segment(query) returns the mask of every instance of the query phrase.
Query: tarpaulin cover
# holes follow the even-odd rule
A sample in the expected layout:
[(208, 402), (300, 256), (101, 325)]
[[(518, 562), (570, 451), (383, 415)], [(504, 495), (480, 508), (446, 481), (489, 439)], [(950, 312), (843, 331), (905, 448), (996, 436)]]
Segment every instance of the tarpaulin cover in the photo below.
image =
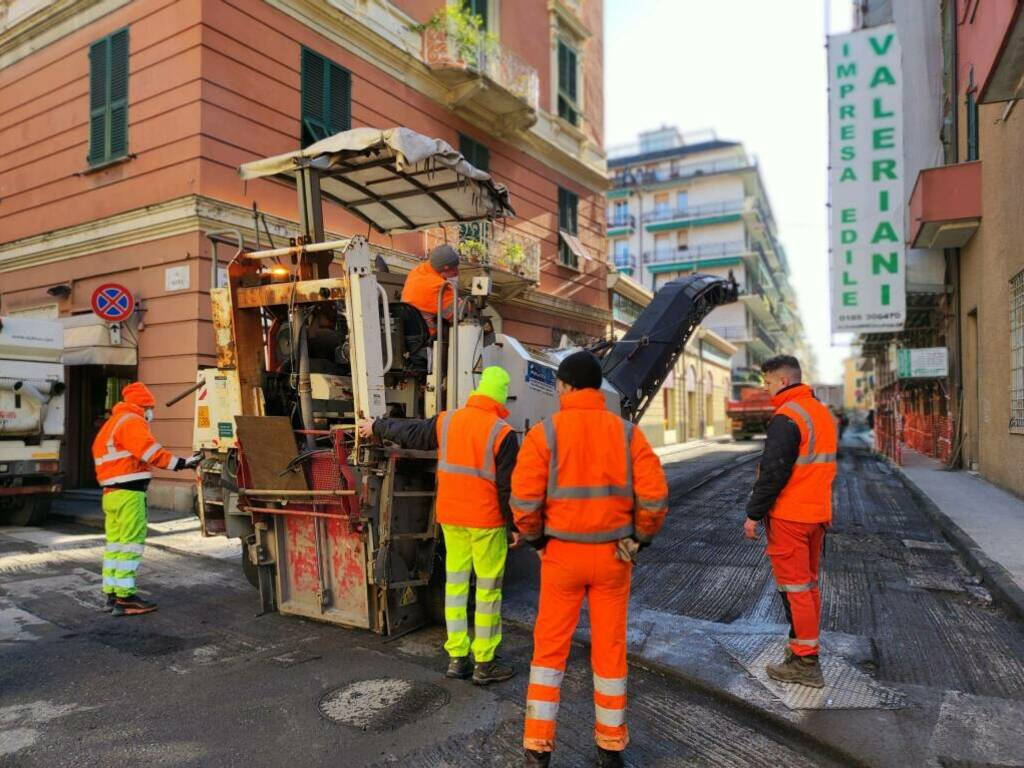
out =
[(406, 128), (379, 129), (364, 127), (336, 134), (301, 150), (247, 163), (238, 170), (244, 180), (278, 176), (294, 183), (300, 167), (311, 167), (320, 171), (321, 196), (338, 203), (382, 232), (406, 232), (447, 223), (513, 216), (507, 189), (493, 181), (489, 174), (473, 166), (457, 151), (444, 141), (424, 136)]

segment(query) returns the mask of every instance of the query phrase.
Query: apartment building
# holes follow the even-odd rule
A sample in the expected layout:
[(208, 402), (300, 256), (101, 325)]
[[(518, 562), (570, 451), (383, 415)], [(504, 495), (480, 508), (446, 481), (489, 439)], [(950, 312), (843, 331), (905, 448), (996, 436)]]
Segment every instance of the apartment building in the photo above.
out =
[(859, 356), (851, 356), (843, 359), (843, 408), (849, 412), (866, 412), (874, 409), (874, 390), (875, 384), (872, 360)]
[[(731, 366), (737, 347), (708, 328), (700, 327), (688, 342), (673, 371), (664, 383), (659, 396), (652, 401), (639, 424), (652, 445), (659, 446), (695, 439), (725, 435), (731, 433), (731, 421), (726, 418), (725, 407), (731, 395), (732, 380)], [(608, 275), (609, 298), (611, 302), (612, 320), (609, 330), (609, 338), (621, 338), (653, 298), (653, 293), (632, 279), (625, 271), (613, 270)]]
[[(193, 398), (166, 409), (161, 404), (193, 383), (197, 367), (215, 362), (208, 292), (216, 270), (234, 255), (239, 237), (246, 248), (284, 243), (297, 232), (296, 194), (275, 181), (241, 182), (236, 168), (246, 161), (291, 151), (349, 127), (404, 127), (445, 140), (509, 188), (516, 217), (498, 225), (477, 227), (465, 252), (468, 265), (504, 272), (505, 297), (497, 306), (502, 330), (536, 346), (549, 346), (565, 335), (582, 340), (603, 337), (609, 322), (604, 214), (607, 173), (603, 152), (603, 0), (474, 0), (465, 4), (431, 0), (19, 0), (0, 4), (0, 311), (62, 318), (70, 365), (69, 487), (95, 487), (88, 445), (124, 381), (137, 378), (152, 386), (159, 404), (153, 429), (161, 443), (180, 454), (191, 450)], [(341, 208), (329, 204), (325, 223), (331, 235), (364, 234), (396, 270), (408, 270), (439, 240), (466, 241), (464, 230), (383, 237)], [(118, 330), (89, 313), (91, 292), (105, 282), (120, 282), (133, 293), (139, 310)], [(192, 505), (189, 479), (160, 474), (152, 489), (153, 505), (184, 508)]]
[(685, 274), (698, 272), (736, 278), (743, 295), (739, 303), (714, 309), (703, 325), (736, 347), (731, 366), (738, 378), (772, 355), (785, 352), (798, 354), (812, 375), (813, 363), (788, 277), (789, 269), (786, 254), (776, 235), (775, 223), (757, 165), (739, 142), (721, 140), (709, 132), (685, 136), (671, 126), (642, 133), (634, 144), (609, 149), (608, 166), (614, 184), (608, 195), (607, 227), (609, 263), (651, 291)]

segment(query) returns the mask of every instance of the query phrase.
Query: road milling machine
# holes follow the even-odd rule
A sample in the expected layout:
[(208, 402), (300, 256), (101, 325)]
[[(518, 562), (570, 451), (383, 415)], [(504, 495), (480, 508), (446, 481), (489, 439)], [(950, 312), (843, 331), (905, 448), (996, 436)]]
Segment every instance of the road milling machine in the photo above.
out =
[[(511, 375), (508, 422), (520, 433), (557, 409), (555, 374), (559, 361), (576, 348), (532, 349), (499, 331), (491, 301), (502, 289), (503, 276), (485, 262), (466, 269), (448, 286), (459, 309), (453, 323), (441, 322), (440, 298), (435, 337), (419, 311), (400, 301), (404, 276), (390, 272), (374, 246), (361, 236), (325, 241), (323, 202), (340, 205), (381, 233), (408, 232), (452, 222), (468, 229), (514, 215), (506, 190), (445, 143), (401, 128), (385, 130), (362, 128), (338, 134), (300, 151), (249, 163), (239, 170), (244, 179), (273, 178), (297, 187), (301, 235), (286, 247), (238, 253), (228, 267), (228, 285), (211, 290), (218, 365), (197, 372), (194, 447), (205, 455), (197, 472), (199, 511), (204, 534), (237, 537), (243, 541), (242, 569), (259, 591), (261, 608), (397, 636), (443, 616), (443, 556), (434, 511), (436, 454), (359, 440), (355, 420), (374, 417), (423, 418), (464, 404), (485, 366), (502, 365)], [(599, 342), (591, 349), (603, 358), (607, 403), (626, 418), (637, 422), (700, 321), (716, 306), (736, 299), (736, 286), (719, 278), (695, 275), (662, 288), (624, 339)]]

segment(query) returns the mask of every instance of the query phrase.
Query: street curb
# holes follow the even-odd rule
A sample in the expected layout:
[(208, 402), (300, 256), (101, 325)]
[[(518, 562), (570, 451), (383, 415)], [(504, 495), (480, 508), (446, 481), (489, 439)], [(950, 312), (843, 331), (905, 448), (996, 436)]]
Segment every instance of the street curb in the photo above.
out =
[[(814, 746), (839, 762), (860, 768), (871, 768), (870, 764), (865, 762), (855, 755), (825, 740), (795, 723), (770, 710), (766, 709), (697, 677), (685, 673), (676, 668), (654, 661), (636, 653), (627, 653), (627, 660), (635, 666), (650, 672), (674, 679), (701, 692), (731, 707), (758, 718), (770, 722), (772, 726), (799, 740)], [(512, 618), (502, 617), (503, 622), (527, 631), (532, 635), (534, 625)], [(571, 643), (583, 648), (589, 648), (591, 643), (574, 638)]]
[(938, 507), (935, 503), (905, 472), (902, 467), (882, 457), (895, 472), (908, 491), (922, 507), (948, 540), (971, 567), (980, 574), (984, 585), (990, 590), (996, 602), (1018, 620), (1024, 621), (1024, 591), (1016, 583), (1008, 571), (996, 561), (990, 558), (971, 536), (967, 533), (951, 518)]

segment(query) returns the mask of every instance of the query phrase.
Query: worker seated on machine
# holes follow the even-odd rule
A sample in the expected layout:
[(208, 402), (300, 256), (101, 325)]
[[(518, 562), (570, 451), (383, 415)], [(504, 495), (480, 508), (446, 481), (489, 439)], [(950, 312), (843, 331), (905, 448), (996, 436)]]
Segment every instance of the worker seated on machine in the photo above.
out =
[(431, 337), (435, 337), (437, 333), (438, 303), (443, 291), (441, 316), (444, 321), (451, 322), (453, 317), (455, 292), (449, 284), (459, 276), (459, 255), (452, 246), (446, 244), (435, 247), (431, 252), (428, 259), (420, 264), (408, 274), (402, 293), (401, 301), (418, 309), (429, 329)]

